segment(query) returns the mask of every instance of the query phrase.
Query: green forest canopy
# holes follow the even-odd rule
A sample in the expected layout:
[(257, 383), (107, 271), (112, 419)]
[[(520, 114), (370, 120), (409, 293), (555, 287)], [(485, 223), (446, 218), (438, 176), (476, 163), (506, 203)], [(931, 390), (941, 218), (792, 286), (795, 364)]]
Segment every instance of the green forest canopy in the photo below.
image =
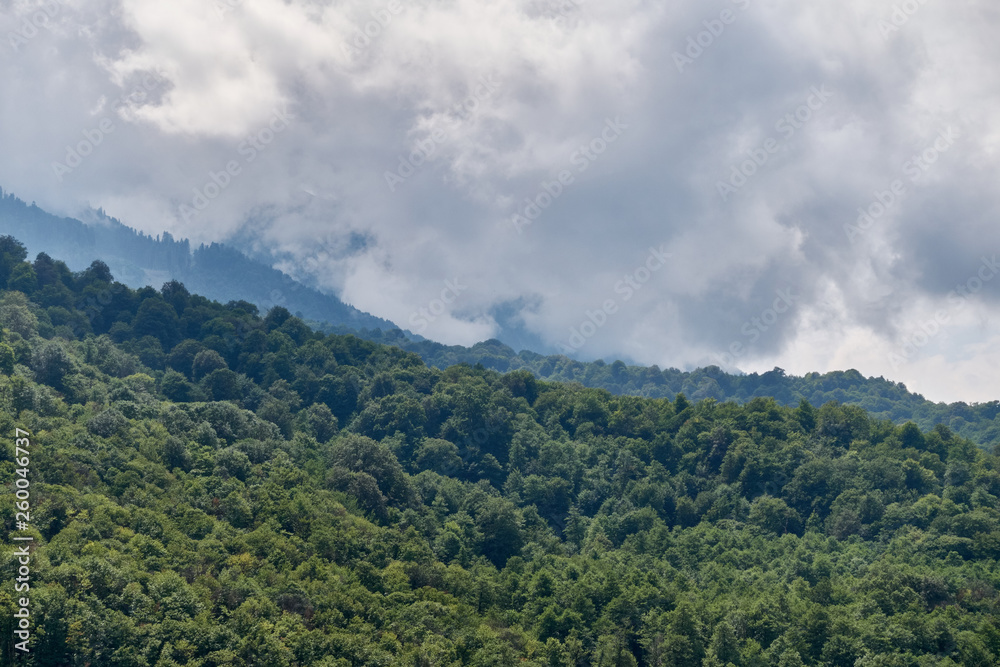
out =
[[(523, 369), (504, 374), (481, 366), (428, 367), (413, 353), (347, 336), (319, 334), (279, 307), (262, 316), (247, 302), (216, 303), (189, 293), (180, 283), (134, 290), (118, 284), (99, 261), (77, 274), (44, 254), (28, 263), (22, 245), (0, 237), (0, 421), (8, 437), (0, 465), (4, 485), (14, 479), (14, 426), (32, 432), (33, 529), (36, 541), (32, 590), (33, 650), (19, 665), (65, 665), (572, 666), (996, 665), (1000, 659), (997, 556), (1000, 551), (1000, 460), (941, 424), (929, 430), (874, 418), (856, 405), (783, 406), (770, 397), (745, 403), (617, 396), (600, 389), (540, 381)], [(12, 575), (0, 587), (0, 661), (12, 662)], [(13, 494), (0, 501), (5, 536), (14, 530)], [(14, 573), (14, 560), (6, 549), (3, 572)]]
[[(366, 330), (358, 334), (368, 340), (393, 345), (419, 354), (428, 365), (442, 369), (460, 363), (478, 364), (502, 372), (524, 369), (547, 381), (577, 382), (587, 387), (605, 389), (615, 394), (674, 399), (680, 393), (693, 400), (713, 398), (720, 402), (733, 401), (744, 403), (759, 397), (774, 398), (779, 404), (794, 407), (803, 399), (817, 406), (832, 401), (861, 407), (874, 417), (902, 424), (910, 420), (926, 431), (940, 424), (980, 445), (991, 447), (1000, 442), (1000, 400), (970, 404), (964, 402), (936, 403), (909, 391), (904, 384), (883, 378), (865, 377), (856, 370), (834, 371), (823, 374), (813, 372), (800, 377), (787, 375), (780, 367), (764, 373), (732, 374), (712, 366), (689, 371), (653, 366), (630, 366), (619, 360), (608, 363), (602, 360), (583, 362), (560, 355), (542, 355), (524, 349), (518, 353), (498, 340), (488, 340), (470, 347), (448, 346), (428, 340), (414, 341), (399, 331)], [(348, 333), (347, 328), (326, 326), (311, 321), (313, 327), (332, 333)]]
[[(401, 330), (390, 322), (359, 311), (329, 294), (324, 294), (297, 281), (261, 261), (251, 259), (232, 248), (217, 244), (192, 248), (187, 240), (173, 238), (167, 231), (155, 238), (129, 228), (100, 210), (90, 212), (98, 225), (55, 216), (0, 189), (0, 234), (11, 234), (35, 249), (57, 255), (76, 268), (88, 266), (97, 253), (114, 268), (120, 283), (144, 286), (149, 275), (163, 275), (184, 283), (188, 289), (218, 301), (245, 300), (265, 311), (278, 304), (306, 320), (312, 328), (328, 333), (350, 335), (416, 352), (428, 366), (444, 369), (461, 363), (478, 364), (504, 373), (525, 368), (546, 381), (574, 382), (620, 394), (673, 399), (680, 392), (693, 400), (712, 399), (745, 403), (757, 397), (772, 397), (782, 405), (796, 407), (803, 398), (817, 407), (831, 400), (864, 408), (872, 416), (899, 424), (912, 421), (925, 431), (943, 423), (954, 432), (988, 448), (1000, 442), (1000, 402), (937, 404), (909, 391), (902, 383), (861, 375), (856, 369), (788, 377), (780, 367), (764, 373), (732, 374), (713, 366), (687, 372), (672, 368), (630, 366), (621, 361), (582, 362), (559, 355), (543, 355), (527, 350), (516, 351), (498, 340), (486, 340), (470, 347), (444, 345)], [(531, 339), (535, 336), (506, 327), (505, 338)], [(356, 237), (350, 243), (363, 244), (365, 239)], [(539, 350), (545, 344), (536, 339)]]

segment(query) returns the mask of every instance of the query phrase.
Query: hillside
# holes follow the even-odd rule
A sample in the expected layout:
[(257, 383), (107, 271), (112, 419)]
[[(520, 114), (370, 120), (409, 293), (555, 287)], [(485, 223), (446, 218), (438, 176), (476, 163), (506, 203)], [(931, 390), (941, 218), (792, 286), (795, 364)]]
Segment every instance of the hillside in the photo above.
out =
[(181, 281), (191, 289), (218, 301), (245, 300), (265, 310), (278, 304), (307, 318), (357, 329), (397, 329), (396, 325), (358, 310), (334, 297), (305, 286), (271, 267), (251, 259), (234, 249), (220, 244), (203, 245), (192, 250), (187, 240), (175, 240), (168, 232), (156, 238), (142, 234), (97, 210), (87, 224), (73, 218), (59, 218), (0, 190), (0, 234), (12, 235), (26, 245), (33, 257), (40, 252), (63, 259), (71, 269), (82, 270), (97, 258), (105, 262), (123, 283), (135, 288), (151, 285), (159, 286), (171, 280)]
[[(802, 403), (793, 409), (761, 396), (745, 404), (625, 396), (466, 365), (436, 370), (400, 348), (314, 331), (279, 306), (264, 315), (248, 302), (215, 303), (175, 283), (132, 291), (97, 261), (80, 273), (46, 257), (29, 264), (22, 245), (0, 237), (0, 418), (4, 432), (30, 431), (32, 652), (17, 659), (22, 665), (223, 666), (437, 666), (752, 667), (924, 665), (989, 667), (1000, 662), (1000, 459), (940, 425), (930, 430), (876, 419), (854, 406)], [(13, 483), (19, 467), (11, 434), (1, 451), (3, 540), (16, 534)], [(0, 662), (12, 665), (15, 598), (9, 583), (0, 589)], [(14, 550), (5, 548), (1, 566), (15, 572)]]
[[(796, 406), (803, 398), (818, 406), (832, 400), (861, 407), (876, 417), (901, 424), (911, 420), (925, 430), (941, 424), (987, 448), (1000, 442), (1000, 400), (977, 405), (934, 403), (885, 378), (866, 378), (854, 370), (794, 377), (778, 369), (762, 374), (734, 375), (713, 367), (691, 371), (627, 365), (622, 362), (583, 362), (560, 356), (515, 349), (495, 339), (469, 347), (445, 345), (424, 339), (389, 322), (360, 311), (332, 296), (308, 287), (265, 264), (220, 243), (191, 249), (187, 240), (176, 240), (167, 233), (158, 238), (148, 237), (97, 211), (91, 225), (69, 218), (58, 218), (0, 191), (0, 234), (11, 234), (27, 246), (32, 256), (42, 251), (65, 260), (70, 268), (84, 269), (96, 258), (103, 260), (122, 282), (132, 287), (161, 286), (172, 279), (183, 283), (192, 291), (222, 302), (243, 300), (255, 304), (262, 312), (277, 305), (301, 315), (313, 328), (327, 333), (350, 334), (417, 353), (430, 366), (442, 369), (462, 362), (504, 372), (523, 369), (546, 381), (575, 382), (617, 394), (673, 399), (679, 392), (696, 399), (745, 402), (760, 396), (774, 397), (781, 405)], [(517, 339), (515, 326), (505, 330)]]
[(1000, 400), (981, 404), (953, 403), (935, 403), (907, 390), (906, 385), (881, 378), (865, 377), (855, 370), (792, 376), (777, 368), (763, 374), (753, 373), (740, 375), (727, 373), (714, 366), (691, 371), (627, 365), (620, 360), (609, 364), (603, 361), (583, 362), (559, 355), (543, 355), (523, 350), (519, 353), (497, 340), (486, 341), (469, 348), (408, 339), (399, 332), (380, 331), (361, 334), (368, 339), (397, 346), (416, 353), (429, 365), (442, 369), (458, 363), (475, 364), (503, 372), (523, 369), (546, 381), (573, 382), (623, 395), (673, 399), (679, 392), (695, 400), (711, 398), (721, 402), (733, 401), (744, 403), (758, 397), (771, 397), (783, 406), (796, 406), (804, 399), (815, 405), (835, 401), (860, 407), (875, 417), (899, 424), (912, 421), (925, 430), (940, 424), (981, 445), (991, 447), (1000, 443)]

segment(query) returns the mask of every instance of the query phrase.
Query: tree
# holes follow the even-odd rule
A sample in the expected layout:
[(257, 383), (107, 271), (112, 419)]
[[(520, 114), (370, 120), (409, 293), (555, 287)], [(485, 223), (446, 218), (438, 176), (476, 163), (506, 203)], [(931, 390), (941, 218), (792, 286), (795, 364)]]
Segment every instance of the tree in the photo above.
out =
[(107, 264), (100, 260), (95, 260), (90, 265), (83, 273), (81, 277), (81, 284), (88, 285), (98, 283), (104, 283), (110, 285), (114, 280), (113, 276)]
[(426, 438), (416, 451), (415, 462), (418, 469), (431, 470), (447, 476), (461, 476), (464, 469), (464, 465), (459, 453), (458, 447), (453, 443), (445, 440), (434, 438)]
[(229, 447), (219, 451), (215, 458), (216, 466), (213, 474), (219, 475), (223, 477), (235, 477), (241, 481), (245, 481), (250, 473), (252, 465), (247, 455), (240, 450)]
[(830, 439), (833, 443), (843, 447), (848, 447), (852, 441), (867, 438), (870, 432), (870, 424), (868, 416), (861, 408), (851, 405), (841, 405), (834, 402), (825, 404), (819, 409), (817, 419), (817, 429), (820, 434)]
[(62, 345), (54, 341), (49, 341), (37, 348), (32, 357), (32, 367), (39, 381), (58, 389), (62, 389), (65, 376), (73, 370), (73, 361)]
[(420, 439), (424, 433), (424, 425), (427, 419), (421, 403), (412, 397), (400, 394), (394, 394), (370, 402), (359, 414), (351, 425), (351, 429), (380, 440), (400, 432), (412, 443)]
[(190, 300), (191, 296), (189, 292), (183, 284), (175, 280), (170, 280), (161, 287), (160, 293), (164, 301), (172, 307), (179, 318), (182, 315)]
[(245, 528), (250, 526), (253, 521), (253, 514), (251, 506), (243, 496), (235, 490), (224, 499), (221, 505), (222, 517), (235, 528)]
[(801, 399), (796, 413), (796, 417), (800, 425), (806, 433), (810, 433), (815, 429), (816, 423), (816, 412), (812, 405), (805, 399)]
[(411, 501), (413, 491), (398, 460), (389, 448), (367, 437), (353, 434), (348, 434), (334, 441), (327, 461), (330, 467), (340, 467), (353, 472), (369, 474), (377, 483), (378, 488), (392, 503), (407, 504)]
[(280, 306), (276, 306), (269, 310), (264, 320), (264, 325), (267, 331), (273, 331), (279, 328), (292, 317), (291, 313), (285, 308)]
[(172, 436), (165, 441), (163, 449), (163, 459), (165, 464), (170, 468), (180, 468), (186, 471), (190, 469), (191, 465), (191, 456), (185, 443), (179, 438)]
[(637, 661), (629, 649), (621, 633), (610, 635), (604, 635), (599, 638), (593, 654), (593, 666), (598, 667), (637, 667)]
[(15, 267), (27, 258), (27, 250), (23, 244), (13, 237), (8, 235), (0, 236), (0, 288), (8, 288), (8, 281)]
[(900, 428), (899, 435), (903, 447), (921, 450), (925, 448), (925, 439), (918, 426), (912, 422), (907, 422)]
[(58, 285), (62, 287), (73, 287), (73, 282), (72, 275), (65, 263), (60, 261), (54, 261), (48, 254), (41, 252), (36, 257), (33, 266), (40, 286), (49, 286)]
[(770, 532), (780, 535), (788, 533), (800, 533), (802, 526), (801, 517), (781, 499), (765, 495), (756, 499), (750, 507), (749, 521)]
[(256, 413), (258, 416), (276, 425), (280, 430), (283, 437), (287, 439), (291, 437), (293, 432), (293, 417), (291, 411), (287, 402), (279, 400), (272, 399), (264, 401), (257, 409)]
[(298, 414), (298, 421), (300, 429), (304, 430), (314, 437), (319, 442), (324, 443), (329, 441), (337, 432), (339, 427), (337, 418), (333, 414), (329, 407), (321, 403), (314, 403)]
[(228, 366), (220, 354), (214, 350), (202, 350), (194, 356), (192, 364), (192, 376), (194, 380), (198, 381), (218, 370), (228, 369)]
[(0, 326), (28, 339), (37, 334), (39, 324), (38, 319), (32, 311), (25, 295), (19, 292), (7, 292), (0, 301)]
[(708, 656), (714, 659), (718, 665), (724, 666), (730, 663), (738, 664), (740, 660), (739, 643), (732, 625), (728, 621), (724, 620), (717, 625), (713, 634), (711, 642), (709, 646)]
[(243, 395), (240, 389), (241, 381), (241, 376), (227, 368), (220, 368), (209, 373), (203, 380), (201, 384), (208, 396), (215, 401), (231, 401), (240, 399)]
[(327, 405), (341, 424), (346, 424), (357, 406), (357, 402), (361, 381), (356, 369), (352, 368), (337, 369), (337, 375), (326, 374), (320, 380), (316, 400)]
[(13, 348), (5, 342), (0, 342), (0, 372), (4, 375), (12, 375), (14, 371), (15, 359), (15, 354)]
[(14, 266), (11, 270), (7, 283), (7, 288), (30, 294), (36, 291), (38, 287), (38, 282), (36, 273), (32, 265), (26, 262), (22, 262)]
[(525, 398), (529, 405), (533, 405), (538, 395), (538, 384), (536, 378), (530, 371), (524, 370), (515, 370), (503, 376), (503, 384), (509, 389), (513, 396)]
[(105, 438), (110, 437), (124, 430), (128, 426), (128, 421), (122, 413), (115, 408), (108, 408), (110, 409), (100, 412), (87, 422), (87, 429), (93, 434)]
[(165, 348), (170, 349), (175, 343), (179, 333), (179, 319), (173, 307), (165, 301), (158, 297), (145, 299), (140, 306), (132, 323), (133, 334), (137, 337), (152, 336), (158, 339)]
[(22, 411), (34, 409), (36, 401), (36, 392), (34, 387), (25, 378), (16, 375), (11, 378), (11, 395), (12, 405), (15, 411), (19, 415)]
[(676, 667), (700, 667), (704, 652), (704, 644), (702, 636), (702, 626), (691, 605), (686, 599), (678, 604), (677, 608), (667, 614), (668, 623), (664, 638), (664, 650)]
[(512, 557), (519, 553), (523, 545), (519, 518), (514, 505), (509, 501), (498, 498), (488, 498), (476, 512), (476, 527), (484, 535), (483, 544), (483, 553), (496, 567), (501, 568)]
[(199, 341), (191, 339), (187, 339), (177, 344), (170, 352), (167, 356), (167, 365), (174, 370), (184, 374), (189, 379), (194, 379), (193, 372), (193, 362), (197, 354), (205, 349)]

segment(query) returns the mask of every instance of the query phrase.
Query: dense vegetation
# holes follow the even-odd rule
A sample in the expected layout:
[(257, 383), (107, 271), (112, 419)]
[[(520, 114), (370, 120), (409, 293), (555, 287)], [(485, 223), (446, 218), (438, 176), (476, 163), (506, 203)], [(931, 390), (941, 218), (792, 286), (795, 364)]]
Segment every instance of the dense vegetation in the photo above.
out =
[[(906, 385), (881, 378), (865, 377), (855, 370), (814, 373), (801, 377), (787, 375), (780, 367), (761, 374), (730, 375), (714, 365), (688, 372), (673, 368), (661, 370), (657, 367), (630, 366), (621, 361), (580, 362), (561, 355), (542, 355), (528, 351), (517, 352), (497, 340), (486, 341), (469, 348), (410, 339), (398, 330), (385, 332), (380, 330), (361, 333), (366, 339), (397, 346), (419, 354), (428, 365), (443, 369), (461, 363), (478, 364), (503, 372), (523, 369), (546, 381), (579, 383), (587, 387), (604, 389), (616, 394), (672, 399), (681, 392), (693, 400), (712, 399), (745, 403), (757, 397), (773, 397), (782, 405), (795, 407), (804, 399), (816, 406), (832, 401), (861, 407), (875, 417), (899, 424), (912, 421), (925, 430), (940, 424), (979, 444), (990, 447), (1000, 443), (1000, 400), (979, 404), (955, 403), (935, 403), (907, 390)], [(344, 328), (329, 328), (339, 333), (347, 333)]]
[(89, 212), (88, 224), (75, 219), (57, 217), (0, 189), (0, 234), (14, 235), (28, 247), (62, 259), (71, 267), (85, 268), (97, 257), (112, 268), (121, 282), (136, 287), (176, 280), (184, 283), (187, 289), (220, 301), (245, 300), (262, 307), (282, 306), (305, 317), (355, 329), (388, 330), (396, 327), (392, 323), (360, 311), (332, 296), (306, 286), (268, 265), (250, 258), (233, 248), (215, 243), (192, 248), (187, 239), (176, 240), (168, 233), (153, 237), (137, 231), (106, 215), (100, 210)]
[[(865, 378), (855, 370), (787, 377), (781, 369), (762, 374), (732, 375), (713, 367), (687, 372), (672, 368), (629, 366), (622, 362), (580, 362), (561, 355), (544, 355), (525, 350), (518, 352), (498, 340), (489, 340), (470, 347), (443, 345), (399, 329), (390, 322), (362, 312), (332, 296), (303, 285), (265, 263), (252, 259), (229, 247), (217, 244), (192, 249), (187, 240), (176, 240), (167, 233), (155, 238), (138, 232), (96, 210), (90, 224), (55, 216), (0, 190), (0, 234), (12, 234), (30, 246), (66, 260), (70, 266), (85, 267), (97, 256), (114, 268), (123, 284), (143, 286), (157, 276), (156, 285), (172, 279), (182, 282), (191, 291), (219, 301), (244, 300), (266, 310), (277, 304), (304, 318), (312, 328), (329, 333), (358, 336), (366, 340), (396, 346), (419, 355), (427, 365), (441, 369), (464, 363), (504, 372), (523, 369), (546, 381), (573, 382), (617, 394), (674, 399), (679, 392), (696, 401), (708, 398), (745, 403), (756, 397), (773, 397), (782, 405), (795, 407), (802, 398), (818, 406), (832, 400), (861, 407), (875, 417), (901, 424), (911, 420), (924, 431), (942, 423), (958, 434), (988, 448), (1000, 442), (1000, 400), (977, 405), (932, 403), (898, 383), (881, 378)], [(524, 341), (536, 338), (527, 331), (506, 333)]]
[[(279, 307), (262, 316), (247, 302), (214, 303), (174, 283), (134, 291), (117, 283), (99, 261), (78, 274), (43, 254), (30, 263), (14, 239), (0, 237), (0, 432), (28, 429), (34, 435), (32, 521), (37, 542), (32, 585), (33, 652), (17, 664), (141, 666), (299, 665), (684, 667), (994, 665), (1000, 661), (1000, 459), (941, 425), (924, 432), (912, 423), (898, 426), (839, 403), (785, 407), (769, 397), (737, 403), (617, 396), (603, 390), (539, 381), (524, 369), (504, 374), (478, 365), (430, 369), (417, 355), (350, 336), (320, 335)], [(6, 548), (0, 590), (0, 662), (11, 665), (14, 559)], [(14, 475), (12, 436), (1, 451), (0, 478), (8, 486)], [(0, 498), (5, 540), (14, 527), (13, 495)]]

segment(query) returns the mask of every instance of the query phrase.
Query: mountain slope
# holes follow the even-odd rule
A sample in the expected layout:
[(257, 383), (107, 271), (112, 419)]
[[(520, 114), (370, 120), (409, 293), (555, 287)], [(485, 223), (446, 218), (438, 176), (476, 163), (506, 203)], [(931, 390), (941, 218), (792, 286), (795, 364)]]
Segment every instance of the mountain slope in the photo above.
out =
[(935, 403), (908, 391), (904, 385), (881, 378), (866, 378), (854, 370), (794, 377), (778, 369), (763, 374), (733, 375), (714, 367), (690, 371), (626, 365), (622, 362), (581, 362), (558, 355), (542, 355), (526, 350), (519, 352), (495, 339), (468, 347), (443, 345), (403, 331), (390, 322), (368, 315), (221, 244), (205, 245), (192, 251), (187, 240), (174, 240), (168, 233), (155, 240), (97, 212), (93, 224), (52, 216), (9, 195), (0, 196), (0, 234), (9, 233), (22, 240), (34, 254), (42, 250), (65, 259), (72, 268), (83, 269), (95, 258), (103, 259), (123, 282), (133, 287), (149, 285), (157, 287), (175, 278), (194, 291), (223, 302), (244, 300), (253, 303), (264, 312), (277, 304), (303, 316), (314, 328), (331, 333), (350, 334), (417, 353), (429, 365), (442, 369), (458, 363), (478, 364), (503, 372), (524, 368), (543, 380), (574, 382), (620, 394), (673, 399), (679, 392), (695, 399), (746, 402), (758, 396), (772, 396), (783, 405), (796, 406), (803, 398), (817, 406), (832, 400), (859, 406), (872, 414), (899, 424), (912, 420), (925, 430), (941, 424), (987, 448), (1000, 442), (1000, 401), (971, 405), (960, 402), (951, 404)]
[[(633, 397), (469, 366), (433, 369), (400, 348), (315, 332), (280, 307), (260, 318), (247, 303), (218, 304), (176, 285), (132, 290), (115, 282), (101, 263), (75, 274), (57, 260), (26, 262), (23, 247), (0, 237), (0, 430), (30, 432), (29, 444), (5, 437), (0, 452), (2, 538), (32, 536), (28, 655), (15, 651), (14, 619), (22, 605), (9, 586), (0, 590), (0, 664), (74, 665), (222, 667), (461, 667), (762, 667), (914, 665), (990, 667), (1000, 660), (1000, 459), (940, 426), (928, 431), (878, 420), (853, 405), (783, 407), (764, 397), (740, 405)], [(30, 479), (30, 518), (15, 515), (14, 479)], [(24, 564), (11, 547), (0, 558), (7, 573)]]
[(104, 261), (118, 278), (134, 288), (149, 285), (158, 287), (171, 280), (183, 282), (200, 293), (219, 301), (246, 300), (265, 311), (279, 304), (307, 318), (358, 329), (397, 329), (396, 325), (358, 310), (334, 297), (305, 286), (276, 270), (221, 244), (199, 247), (192, 251), (187, 240), (175, 240), (168, 232), (157, 238), (144, 235), (97, 210), (89, 224), (70, 218), (59, 218), (0, 191), (0, 234), (11, 234), (27, 246), (32, 256), (40, 252), (59, 257), (75, 270), (83, 269), (96, 259)]
[(503, 372), (524, 369), (547, 381), (572, 382), (618, 394), (673, 399), (681, 393), (696, 400), (711, 398), (721, 402), (732, 401), (744, 403), (758, 397), (773, 397), (782, 405), (797, 406), (802, 399), (819, 406), (831, 400), (859, 406), (874, 416), (900, 424), (911, 420), (926, 430), (942, 424), (983, 446), (991, 447), (1000, 442), (1000, 401), (977, 404), (957, 403), (935, 403), (907, 390), (906, 385), (881, 378), (865, 377), (856, 370), (811, 373), (801, 377), (788, 375), (780, 368), (761, 374), (731, 375), (714, 366), (691, 371), (627, 365), (620, 361), (609, 364), (603, 361), (581, 362), (559, 355), (546, 356), (527, 351), (516, 352), (498, 340), (485, 341), (470, 348), (444, 345), (430, 341), (412, 341), (390, 331), (366, 333), (368, 339), (398, 346), (418, 354), (429, 365), (441, 368), (460, 363), (475, 364)]

